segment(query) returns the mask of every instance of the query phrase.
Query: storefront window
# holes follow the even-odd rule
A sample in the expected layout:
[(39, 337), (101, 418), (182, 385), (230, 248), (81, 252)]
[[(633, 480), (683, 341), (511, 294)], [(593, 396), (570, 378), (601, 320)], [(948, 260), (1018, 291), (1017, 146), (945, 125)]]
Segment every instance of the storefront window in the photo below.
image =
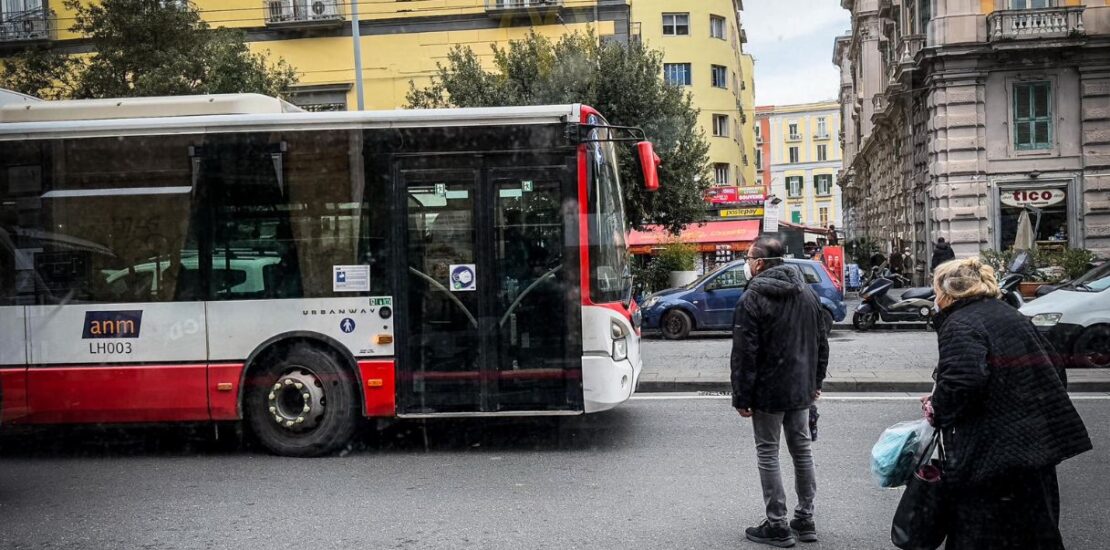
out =
[(1041, 244), (1060, 244), (1067, 245), (1069, 238), (1068, 208), (1065, 187), (1055, 188), (1010, 188), (1002, 189), (1000, 195), (1000, 221), (999, 225), (1001, 249), (1006, 250), (1013, 246), (1017, 236), (1020, 217), (1023, 210), (1028, 212), (1031, 227), (1034, 232), (1034, 240)]

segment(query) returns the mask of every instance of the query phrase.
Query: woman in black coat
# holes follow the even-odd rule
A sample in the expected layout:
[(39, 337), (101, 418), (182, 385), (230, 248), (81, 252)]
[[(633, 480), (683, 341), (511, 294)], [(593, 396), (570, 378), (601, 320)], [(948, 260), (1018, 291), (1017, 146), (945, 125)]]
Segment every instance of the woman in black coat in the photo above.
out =
[(936, 385), (926, 404), (934, 425), (942, 431), (946, 457), (944, 476), (949, 515), (949, 534), (945, 549), (1063, 549), (1059, 524), (1059, 493), (1055, 465), (1092, 448), (1085, 426), (1072, 404), (1057, 369), (1059, 359), (1028, 319), (996, 298), (1000, 292), (993, 270), (975, 257), (939, 265), (933, 281), (941, 313), (937, 316), (939, 359), (934, 375)]

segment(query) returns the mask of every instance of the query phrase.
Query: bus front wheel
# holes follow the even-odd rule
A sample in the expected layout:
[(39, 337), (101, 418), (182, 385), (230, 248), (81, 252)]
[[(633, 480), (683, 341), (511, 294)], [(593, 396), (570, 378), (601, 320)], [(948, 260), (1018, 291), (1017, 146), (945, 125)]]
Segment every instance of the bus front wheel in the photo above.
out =
[(297, 343), (285, 352), (269, 354), (261, 359), (248, 375), (244, 409), (252, 432), (261, 444), (273, 453), (284, 456), (310, 457), (328, 454), (347, 444), (355, 432), (359, 418), (358, 394), (355, 376), (332, 354), (312, 346)]

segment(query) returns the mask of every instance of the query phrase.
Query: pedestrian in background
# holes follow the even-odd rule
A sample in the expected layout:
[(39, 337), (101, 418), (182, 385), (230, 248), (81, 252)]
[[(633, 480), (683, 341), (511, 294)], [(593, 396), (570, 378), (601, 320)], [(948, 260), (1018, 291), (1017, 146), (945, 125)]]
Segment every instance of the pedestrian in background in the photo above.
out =
[(922, 400), (931, 423), (941, 431), (946, 458), (943, 475), (949, 529), (946, 550), (1036, 549), (1063, 549), (1059, 527), (1060, 499), (1055, 465), (1092, 448), (1085, 426), (1069, 398), (1056, 367), (1058, 358), (1029, 320), (997, 298), (1000, 291), (993, 269), (972, 258), (939, 264), (933, 281), (941, 313), (937, 316), (939, 360), (934, 376), (936, 382), (933, 393)]
[[(817, 541), (814, 513), (816, 478), (810, 443), (809, 420), (810, 407), (819, 396), (828, 361), (829, 348), (818, 297), (794, 267), (784, 264), (784, 245), (775, 238), (761, 237), (749, 249), (745, 270), (750, 272), (748, 287), (735, 308), (731, 363), (732, 403), (742, 417), (752, 419), (766, 518), (761, 524), (746, 530), (746, 537), (752, 541), (782, 547), (794, 546), (797, 539), (807, 542)], [(786, 498), (779, 466), (780, 438), (784, 432), (794, 468), (798, 503), (792, 520), (788, 522)]]
[(936, 272), (937, 267), (944, 263), (955, 259), (955, 254), (951, 247), (946, 241), (944, 237), (939, 237), (934, 247), (931, 263), (931, 271)]
[(839, 238), (834, 224), (830, 224), (828, 227), (827, 245), (832, 246), (839, 246)]

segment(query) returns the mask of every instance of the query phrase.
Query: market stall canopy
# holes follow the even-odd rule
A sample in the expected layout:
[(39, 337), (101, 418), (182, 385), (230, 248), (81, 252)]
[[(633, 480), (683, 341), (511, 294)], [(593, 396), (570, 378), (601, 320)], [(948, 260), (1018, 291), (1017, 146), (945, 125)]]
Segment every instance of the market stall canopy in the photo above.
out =
[(628, 243), (633, 253), (639, 254), (650, 253), (652, 249), (662, 247), (669, 243), (677, 241), (692, 244), (713, 247), (724, 244), (745, 245), (754, 241), (760, 234), (760, 220), (741, 220), (737, 221), (707, 222), (701, 224), (688, 226), (679, 236), (675, 236), (661, 226), (647, 226), (643, 231), (632, 231), (629, 236)]

